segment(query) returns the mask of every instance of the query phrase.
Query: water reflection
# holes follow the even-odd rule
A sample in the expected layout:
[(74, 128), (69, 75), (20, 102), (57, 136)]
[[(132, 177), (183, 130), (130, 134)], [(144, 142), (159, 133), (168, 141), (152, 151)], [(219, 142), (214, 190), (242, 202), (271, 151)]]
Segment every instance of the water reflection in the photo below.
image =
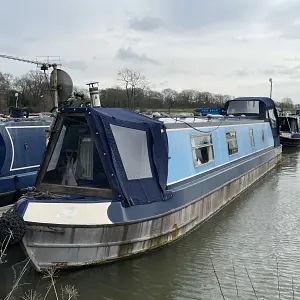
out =
[[(73, 284), (78, 288), (82, 299), (130, 299), (134, 300), (167, 299), (222, 299), (216, 277), (211, 266), (213, 262), (226, 299), (237, 299), (237, 292), (240, 299), (256, 299), (251, 283), (260, 299), (278, 299), (277, 257), (281, 299), (292, 299), (292, 277), (294, 281), (295, 300), (300, 298), (300, 279), (298, 275), (300, 268), (300, 256), (299, 252), (300, 238), (299, 220), (300, 212), (300, 202), (299, 198), (300, 190), (299, 151), (288, 150), (284, 152), (282, 165), (277, 168), (261, 181), (201, 227), (183, 239), (170, 246), (143, 256), (114, 264), (76, 271), (59, 273), (58, 285)], [(7, 284), (13, 277), (13, 272), (7, 266), (0, 270), (0, 291), (0, 298), (4, 296), (4, 289), (8, 289)], [(33, 272), (29, 272), (24, 279), (25, 282), (33, 282), (33, 286), (42, 292), (49, 283)], [(19, 248), (14, 248), (20, 257), (10, 254), (9, 263), (23, 259)], [(19, 288), (19, 295), (31, 287), (26, 285)], [(55, 299), (53, 294), (47, 299)], [(233, 265), (235, 270), (236, 276), (234, 276)]]

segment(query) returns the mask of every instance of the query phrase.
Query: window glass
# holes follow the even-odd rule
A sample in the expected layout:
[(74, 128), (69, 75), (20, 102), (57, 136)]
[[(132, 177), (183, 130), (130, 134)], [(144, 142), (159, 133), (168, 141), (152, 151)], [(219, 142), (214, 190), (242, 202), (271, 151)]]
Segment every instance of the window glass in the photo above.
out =
[(146, 131), (114, 125), (112, 123), (110, 126), (112, 130), (113, 134), (125, 171), (128, 180), (133, 180), (145, 178), (152, 178), (152, 173), (149, 159), (147, 138)]
[(249, 131), (250, 139), (251, 147), (254, 148), (255, 147), (254, 134), (253, 129), (250, 129)]
[(228, 108), (227, 110), (227, 114), (250, 114), (259, 114), (259, 101), (246, 101), (240, 100), (242, 101), (233, 101), (229, 102)]
[(231, 132), (226, 132), (226, 138), (228, 149), (228, 154), (231, 155), (238, 153), (238, 145), (237, 141), (236, 132), (234, 131), (229, 131)]
[(212, 141), (212, 136), (211, 134), (207, 134), (199, 135), (201, 134), (197, 135), (191, 135), (192, 154), (194, 166), (198, 167), (209, 162), (214, 161), (214, 151)]
[(63, 123), (57, 143), (54, 150), (46, 172), (42, 181), (44, 183), (68, 186), (92, 187), (105, 188), (110, 188), (110, 186), (101, 161), (100, 157), (96, 148), (89, 128), (84, 117), (65, 117)]
[(272, 128), (276, 128), (277, 124), (276, 122), (276, 118), (274, 112), (274, 110), (273, 109), (269, 109), (268, 114), (269, 112), (269, 118), (271, 122), (271, 126)]

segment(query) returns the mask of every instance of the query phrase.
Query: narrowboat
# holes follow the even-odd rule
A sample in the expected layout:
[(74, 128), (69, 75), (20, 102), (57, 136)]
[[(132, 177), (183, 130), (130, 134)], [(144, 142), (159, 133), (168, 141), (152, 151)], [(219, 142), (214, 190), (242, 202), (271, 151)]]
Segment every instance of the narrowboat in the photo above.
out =
[(6, 206), (18, 200), (18, 194), (20, 197), (20, 192), (25, 189), (34, 185), (38, 170), (44, 154), (46, 146), (46, 131), (49, 127), (52, 121), (52, 117), (31, 118), (29, 115), (27, 119), (21, 116), (18, 118), (4, 117), (0, 119), (0, 207)]
[(300, 132), (299, 128), (300, 122), (300, 116), (296, 115), (291, 115), (287, 116), (279, 116), (279, 123), (280, 137), (280, 141), (283, 147), (300, 147)]
[(279, 139), (278, 117), (273, 100), (269, 98), (247, 97), (234, 99), (226, 102), (224, 115), (216, 117), (189, 117), (179, 120), (169, 117), (153, 119), (122, 108), (106, 108), (93, 106), (84, 108), (62, 108), (56, 119), (46, 152), (38, 174), (35, 186), (36, 191), (20, 198), (15, 207), (15, 212), (26, 223), (26, 232), (21, 242), (23, 249), (37, 271), (41, 272), (50, 267), (61, 269), (113, 262), (152, 250), (173, 242), (187, 234), (224, 207), (269, 172), (280, 162), (282, 150)]

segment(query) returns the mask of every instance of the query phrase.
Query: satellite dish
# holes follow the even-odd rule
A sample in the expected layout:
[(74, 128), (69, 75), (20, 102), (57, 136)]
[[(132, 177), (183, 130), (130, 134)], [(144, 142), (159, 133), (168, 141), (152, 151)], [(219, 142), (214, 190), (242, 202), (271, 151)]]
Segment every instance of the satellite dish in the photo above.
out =
[(69, 99), (73, 91), (73, 83), (71, 78), (69, 74), (64, 71), (60, 69), (56, 69), (51, 72), (50, 79), (51, 86), (55, 86), (56, 85), (54, 81), (55, 79), (54, 72), (57, 72), (57, 81), (58, 101), (61, 103), (63, 103)]

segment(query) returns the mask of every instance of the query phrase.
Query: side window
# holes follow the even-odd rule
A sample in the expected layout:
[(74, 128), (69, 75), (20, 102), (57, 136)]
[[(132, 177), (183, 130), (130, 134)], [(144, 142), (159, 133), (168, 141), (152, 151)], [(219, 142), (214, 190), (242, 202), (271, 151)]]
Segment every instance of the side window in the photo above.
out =
[(262, 129), (262, 139), (263, 143), (265, 139), (264, 133), (264, 129)]
[(273, 109), (269, 109), (268, 111), (269, 115), (270, 123), (271, 121), (271, 126), (272, 128), (276, 128), (277, 124), (276, 123), (276, 119)]
[(249, 129), (250, 140), (251, 146), (253, 149), (255, 146), (254, 134), (253, 129)]
[(234, 154), (238, 153), (238, 145), (237, 141), (236, 132), (234, 131), (228, 131), (230, 132), (226, 132), (226, 138), (228, 149), (228, 154), (230, 155), (234, 155)]
[(198, 134), (200, 135), (191, 135), (192, 156), (193, 158), (194, 167), (199, 167), (204, 164), (214, 161), (214, 151), (212, 141), (212, 135), (210, 134), (202, 134), (204, 135)]

